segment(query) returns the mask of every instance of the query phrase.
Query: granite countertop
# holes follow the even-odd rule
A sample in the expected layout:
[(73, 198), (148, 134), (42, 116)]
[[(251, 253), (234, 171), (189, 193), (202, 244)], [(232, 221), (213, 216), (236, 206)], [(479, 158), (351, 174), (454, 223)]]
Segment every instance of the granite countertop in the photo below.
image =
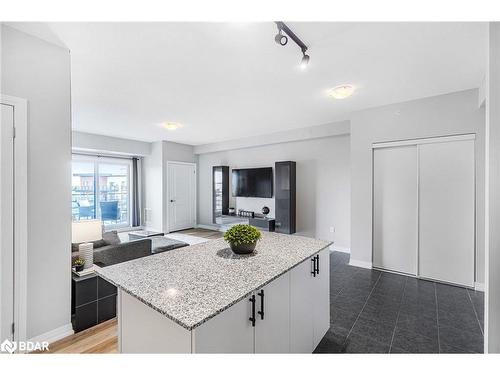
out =
[(330, 242), (294, 235), (263, 232), (254, 253), (250, 255), (234, 255), (223, 239), (214, 240), (102, 268), (95, 270), (99, 275), (188, 330), (192, 330), (247, 296), (254, 290), (262, 287), (313, 255), (330, 245)]

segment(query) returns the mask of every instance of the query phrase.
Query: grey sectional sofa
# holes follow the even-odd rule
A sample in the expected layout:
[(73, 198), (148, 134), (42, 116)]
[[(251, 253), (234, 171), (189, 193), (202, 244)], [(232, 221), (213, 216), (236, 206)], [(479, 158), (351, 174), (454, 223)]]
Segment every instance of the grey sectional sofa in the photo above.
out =
[[(151, 238), (143, 239), (120, 243), (114, 244), (107, 244), (104, 240), (94, 241), (94, 264), (103, 267), (123, 262), (178, 248), (188, 246), (187, 243), (164, 237), (153, 237)], [(72, 261), (79, 257), (78, 246), (77, 244), (73, 244), (72, 249)]]

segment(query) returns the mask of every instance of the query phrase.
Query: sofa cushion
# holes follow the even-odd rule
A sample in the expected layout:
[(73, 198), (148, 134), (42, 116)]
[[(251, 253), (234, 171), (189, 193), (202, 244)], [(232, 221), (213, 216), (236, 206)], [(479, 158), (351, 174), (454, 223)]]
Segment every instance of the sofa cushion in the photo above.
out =
[(189, 246), (189, 244), (184, 242), (173, 239), (167, 237), (155, 236), (156, 237), (151, 237), (152, 245), (152, 252), (153, 254), (171, 250), (182, 247)]
[(116, 230), (115, 231), (103, 232), (102, 236), (104, 241), (106, 245), (116, 245), (121, 243), (120, 239)]
[(139, 258), (146, 256), (151, 255), (151, 239), (148, 238), (139, 240), (121, 243), (117, 245), (108, 245), (96, 250), (94, 253), (94, 263), (101, 267), (103, 267)]

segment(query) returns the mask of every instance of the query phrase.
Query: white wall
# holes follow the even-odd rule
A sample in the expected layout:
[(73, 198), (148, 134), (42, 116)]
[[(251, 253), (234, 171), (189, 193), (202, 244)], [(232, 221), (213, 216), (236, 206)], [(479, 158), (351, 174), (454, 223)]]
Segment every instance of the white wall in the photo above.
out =
[(190, 145), (183, 144), (172, 142), (167, 141), (163, 141), (164, 161), (175, 161), (195, 163), (196, 161), (196, 157), (194, 153), (194, 147)]
[[(297, 233), (335, 241), (336, 246), (350, 248), (350, 148), (348, 135), (340, 135), (302, 141), (282, 143), (257, 147), (198, 154), (198, 224), (212, 225), (212, 166), (225, 165), (235, 168), (273, 166), (276, 161), (292, 160), (297, 162)], [(243, 208), (259, 211), (264, 204), (268, 205), (272, 210), (274, 205), (271, 199), (250, 198), (238, 198), (238, 204)], [(330, 227), (335, 227), (336, 233), (330, 233)]]
[(133, 156), (145, 156), (150, 154), (151, 150), (151, 143), (101, 135), (74, 131), (72, 133), (72, 145), (73, 151), (77, 151), (97, 153), (126, 155)]
[(199, 154), (237, 149), (242, 149), (289, 142), (299, 141), (309, 139), (323, 138), (338, 135), (349, 134), (350, 121), (338, 121), (325, 124), (277, 132), (256, 136), (214, 143), (202, 145), (194, 146), (194, 150), (195, 154)]
[(155, 142), (151, 144), (151, 154), (143, 158), (142, 165), (143, 193), (143, 211), (141, 217), (142, 217), (143, 225), (150, 230), (161, 231), (163, 227), (163, 146), (162, 142)]
[(27, 336), (31, 338), (68, 325), (71, 317), (71, 275), (70, 271), (71, 259), (70, 253), (71, 243), (71, 134), (70, 111), (70, 51), (2, 25), (2, 82), (1, 93), (28, 99), (28, 267)]
[(496, 22), (489, 24), (489, 50), (486, 100), (487, 116), (487, 145), (486, 154), (488, 169), (486, 190), (487, 194), (486, 225), (486, 244), (487, 254), (485, 315), (485, 332), (486, 350), (491, 353), (500, 353), (500, 230), (500, 107), (500, 23)]
[(365, 110), (352, 114), (351, 119), (351, 216), (352, 221), (351, 234), (351, 260), (371, 264), (372, 255), (372, 143), (378, 142), (472, 133), (476, 133), (476, 208), (477, 216), (476, 225), (477, 281), (484, 282), (484, 226), (484, 108), (478, 108), (478, 89), (459, 92)]

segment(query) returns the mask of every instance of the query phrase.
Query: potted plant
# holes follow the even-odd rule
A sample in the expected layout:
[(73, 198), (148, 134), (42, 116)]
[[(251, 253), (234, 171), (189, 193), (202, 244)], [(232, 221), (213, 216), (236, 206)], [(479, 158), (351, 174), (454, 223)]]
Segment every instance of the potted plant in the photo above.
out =
[(75, 270), (76, 272), (80, 272), (84, 269), (85, 261), (85, 260), (81, 258), (76, 258), (73, 264), (74, 268), (75, 266)]
[(224, 238), (229, 244), (232, 251), (237, 254), (248, 254), (252, 253), (255, 249), (257, 241), (261, 238), (261, 232), (254, 227), (250, 225), (238, 224), (233, 226), (224, 234)]

